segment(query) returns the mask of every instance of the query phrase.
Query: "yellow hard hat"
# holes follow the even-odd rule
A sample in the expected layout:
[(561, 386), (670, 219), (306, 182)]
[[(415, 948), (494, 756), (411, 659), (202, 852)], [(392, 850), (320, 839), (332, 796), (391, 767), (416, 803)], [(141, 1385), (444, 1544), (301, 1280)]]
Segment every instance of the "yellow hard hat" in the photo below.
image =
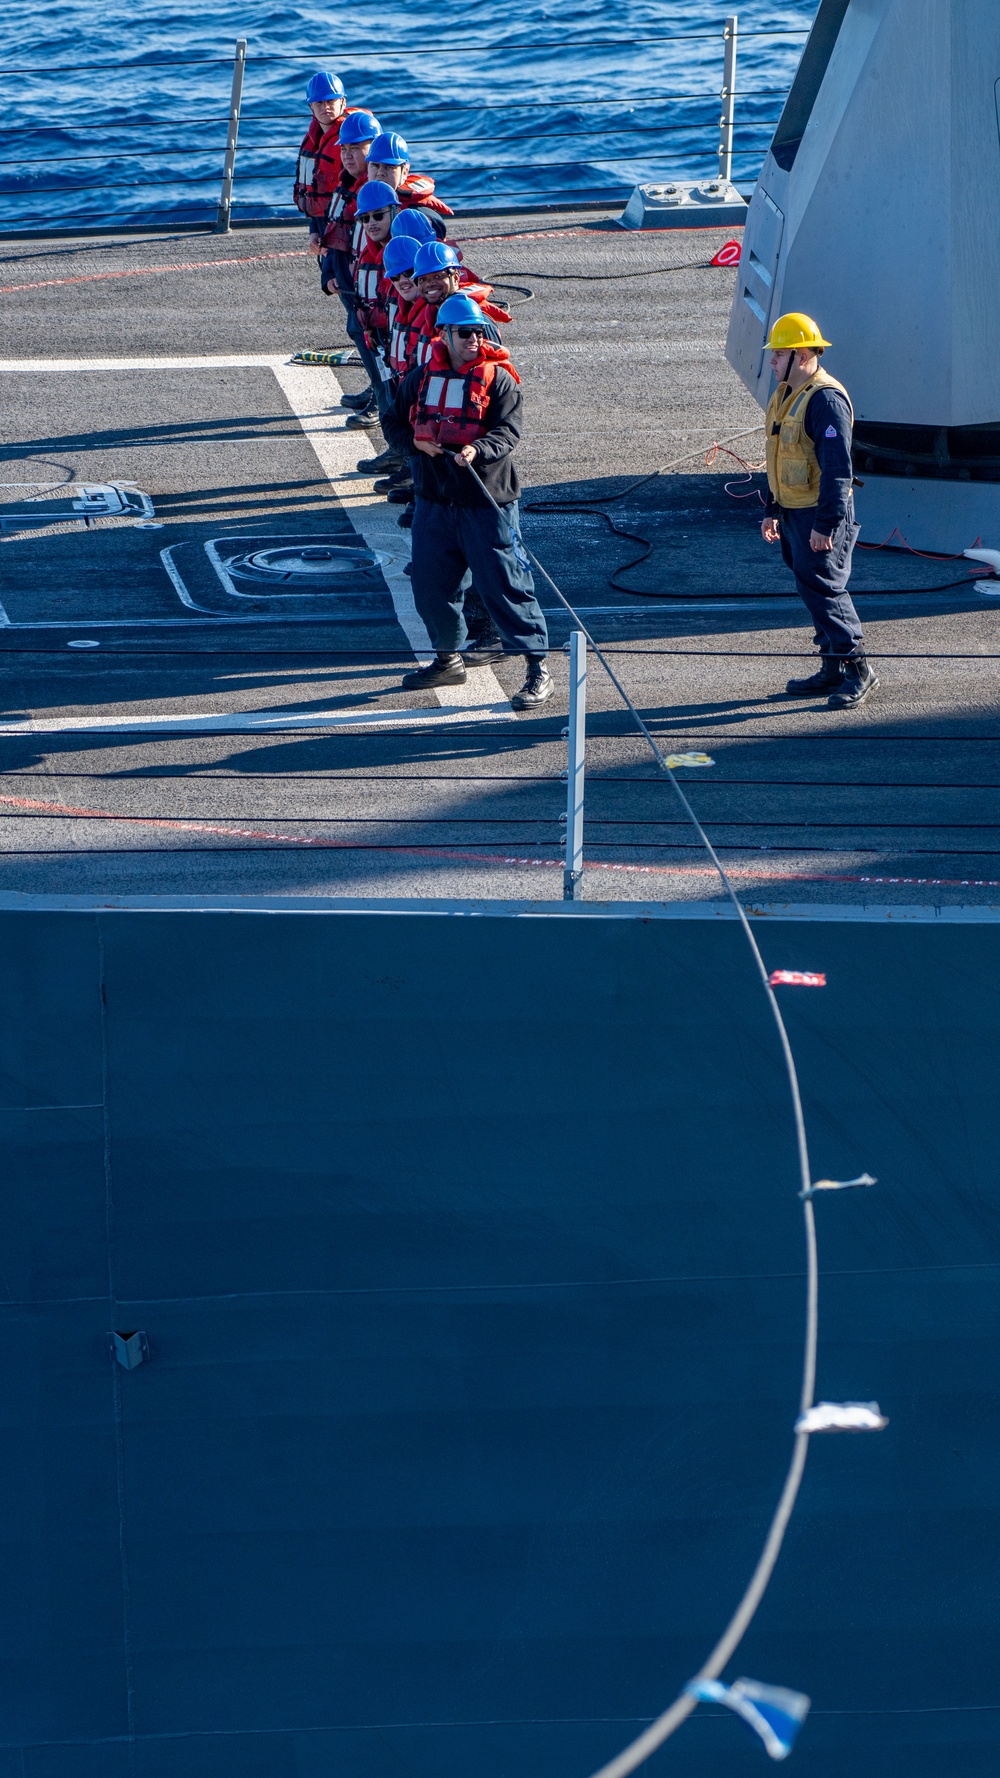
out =
[(831, 343), (823, 337), (815, 321), (805, 313), (791, 312), (779, 318), (773, 325), (767, 345), (768, 350), (803, 350), (829, 347)]

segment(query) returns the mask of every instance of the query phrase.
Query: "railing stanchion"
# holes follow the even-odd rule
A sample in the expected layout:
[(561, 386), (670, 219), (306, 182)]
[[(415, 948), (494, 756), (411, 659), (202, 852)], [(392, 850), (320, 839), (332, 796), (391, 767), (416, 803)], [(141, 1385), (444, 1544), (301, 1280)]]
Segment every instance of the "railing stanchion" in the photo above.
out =
[(566, 646), (569, 655), (570, 675), (569, 725), (567, 730), (568, 746), (566, 841), (563, 892), (564, 900), (580, 899), (583, 871), (583, 836), (586, 723), (587, 645), (585, 636), (578, 630), (573, 630)]
[(721, 104), (719, 159), (719, 173), (722, 180), (731, 182), (732, 172), (737, 61), (738, 15), (729, 15), (726, 20), (724, 32), (724, 68)]
[(215, 228), (216, 233), (231, 233), (231, 207), (243, 85), (248, 40), (241, 38), (237, 41), (234, 62), (228, 132), (221, 191)]

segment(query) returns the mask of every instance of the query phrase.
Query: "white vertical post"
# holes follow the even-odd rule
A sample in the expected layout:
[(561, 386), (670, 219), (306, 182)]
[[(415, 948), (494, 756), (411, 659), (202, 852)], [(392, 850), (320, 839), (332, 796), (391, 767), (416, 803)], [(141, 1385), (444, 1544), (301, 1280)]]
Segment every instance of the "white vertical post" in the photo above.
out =
[(242, 38), (237, 41), (234, 62), (228, 132), (221, 191), (214, 233), (231, 233), (231, 206), (243, 84), (248, 40)]
[(579, 900), (582, 888), (587, 665), (587, 642), (581, 631), (573, 630), (567, 645), (570, 667), (569, 723), (567, 728), (568, 750), (566, 828), (566, 842), (563, 893), (564, 900)]
[(720, 179), (731, 183), (732, 173), (737, 57), (738, 15), (729, 15), (726, 20), (724, 32), (724, 68), (721, 104), (719, 159), (719, 169)]

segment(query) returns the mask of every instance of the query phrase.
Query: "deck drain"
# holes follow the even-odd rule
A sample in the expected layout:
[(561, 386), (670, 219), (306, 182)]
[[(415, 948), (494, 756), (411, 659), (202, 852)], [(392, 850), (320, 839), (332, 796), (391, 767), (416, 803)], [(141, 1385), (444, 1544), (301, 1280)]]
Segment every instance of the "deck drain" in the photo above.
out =
[(267, 548), (232, 558), (227, 565), (229, 573), (243, 582), (252, 581), (262, 591), (267, 587), (292, 590), (333, 591), (346, 590), (347, 583), (381, 584), (381, 566), (394, 558), (363, 547), (325, 544)]

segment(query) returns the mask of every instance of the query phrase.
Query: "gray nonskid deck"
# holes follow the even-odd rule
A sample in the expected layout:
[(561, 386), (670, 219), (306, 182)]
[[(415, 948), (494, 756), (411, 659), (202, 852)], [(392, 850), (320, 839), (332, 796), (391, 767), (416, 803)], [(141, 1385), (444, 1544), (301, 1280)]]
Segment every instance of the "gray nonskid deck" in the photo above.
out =
[[(398, 680), (423, 641), (403, 572), (409, 541), (354, 464), (370, 455), (366, 434), (344, 430), (339, 387), (360, 387), (361, 371), (288, 366), (295, 348), (343, 343), (340, 307), (321, 298), (295, 231), (261, 230), (228, 240), (115, 238), (8, 246), (0, 270), (0, 355), (7, 437), (0, 478), (91, 481), (132, 478), (153, 496), (160, 530), (113, 525), (5, 535), (1, 544), (5, 692), (0, 734), (0, 886), (15, 891), (472, 897), (559, 899), (566, 617), (545, 585), (559, 696), (538, 716), (517, 719), (508, 705), (522, 668), (514, 659), (441, 695), (401, 693)], [(990, 903), (1000, 880), (996, 710), (997, 606), (968, 588), (920, 593), (967, 570), (894, 552), (861, 554), (855, 580), (882, 691), (847, 717), (783, 697), (784, 680), (809, 654), (809, 633), (779, 560), (759, 542), (756, 487), (733, 457), (703, 462), (704, 446), (746, 431), (731, 450), (756, 462), (760, 416), (721, 358), (733, 272), (704, 267), (726, 231), (627, 237), (599, 217), (458, 223), (468, 262), (487, 278), (534, 289), (507, 335), (526, 388), (525, 531), (530, 543), (592, 625), (654, 731), (671, 746), (709, 750), (714, 770), (689, 776), (696, 805), (742, 893), (761, 901)], [(598, 665), (591, 669), (585, 894), (605, 900), (712, 900), (719, 883)], [(218, 572), (230, 539), (344, 538), (356, 529), (388, 557), (384, 593), (365, 609), (341, 603), (336, 619), (235, 597)], [(653, 540), (653, 558), (625, 577), (637, 597), (609, 588), (606, 576), (639, 551), (593, 515), (532, 513), (533, 501), (601, 499), (695, 448), (701, 454), (607, 508), (617, 524)]]

